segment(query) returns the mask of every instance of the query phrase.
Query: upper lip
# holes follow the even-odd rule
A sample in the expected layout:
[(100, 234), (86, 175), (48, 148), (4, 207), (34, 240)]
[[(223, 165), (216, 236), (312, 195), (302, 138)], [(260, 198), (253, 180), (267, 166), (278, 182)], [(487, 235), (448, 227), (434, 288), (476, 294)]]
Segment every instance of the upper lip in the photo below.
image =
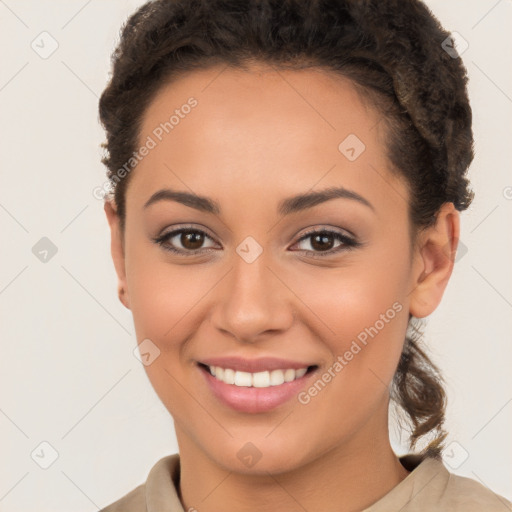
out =
[(248, 359), (235, 356), (230, 357), (215, 357), (204, 359), (198, 362), (206, 365), (232, 369), (236, 371), (244, 371), (252, 373), (265, 371), (269, 371), (281, 369), (294, 369), (307, 368), (314, 365), (313, 364), (271, 357), (263, 357), (255, 359)]

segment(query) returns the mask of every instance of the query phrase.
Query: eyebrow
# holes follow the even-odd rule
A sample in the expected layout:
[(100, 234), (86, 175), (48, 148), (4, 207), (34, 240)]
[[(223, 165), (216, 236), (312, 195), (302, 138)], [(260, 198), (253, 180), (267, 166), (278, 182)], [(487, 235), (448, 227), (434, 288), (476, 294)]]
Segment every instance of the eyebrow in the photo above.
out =
[[(336, 198), (342, 198), (356, 201), (366, 206), (375, 211), (374, 206), (366, 199), (355, 192), (343, 187), (331, 187), (320, 191), (305, 193), (287, 198), (279, 202), (277, 210), (278, 214), (284, 216), (299, 212), (313, 207), (317, 205)], [(177, 191), (166, 188), (156, 192), (148, 199), (144, 205), (144, 209), (155, 203), (165, 200), (177, 202), (200, 211), (217, 215), (220, 214), (221, 210), (219, 203), (211, 198), (191, 193), (181, 191)]]

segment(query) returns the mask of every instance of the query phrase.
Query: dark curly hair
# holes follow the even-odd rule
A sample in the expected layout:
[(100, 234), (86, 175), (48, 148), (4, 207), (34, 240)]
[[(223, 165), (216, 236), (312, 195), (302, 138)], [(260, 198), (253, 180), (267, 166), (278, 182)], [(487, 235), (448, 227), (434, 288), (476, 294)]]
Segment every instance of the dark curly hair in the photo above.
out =
[[(185, 72), (221, 64), (242, 69), (255, 62), (292, 70), (315, 68), (334, 72), (349, 79), (380, 114), (385, 127), (388, 156), (393, 172), (404, 178), (409, 190), (409, 213), (412, 247), (419, 232), (435, 223), (440, 206), (451, 201), (458, 211), (466, 210), (474, 197), (465, 174), (473, 158), (472, 116), (466, 88), (467, 74), (461, 59), (443, 49), (443, 43), (450, 35), (422, 2), (417, 0), (155, 0), (142, 5), (124, 24), (120, 41), (112, 56), (112, 76), (99, 101), (100, 118), (106, 132), (104, 163), (123, 231), (125, 219), (125, 197), (130, 175), (118, 173), (129, 162), (139, 144), (141, 121), (149, 104), (161, 88)], [(422, 349), (419, 337), (408, 333), (392, 384), (391, 397), (405, 412), (411, 428), (410, 443), (412, 449), (419, 438), (427, 434), (434, 437), (422, 451), (425, 456), (439, 457), (446, 434), (443, 428), (446, 398), (438, 369)], [(409, 315), (409, 327), (415, 328), (415, 318)]]

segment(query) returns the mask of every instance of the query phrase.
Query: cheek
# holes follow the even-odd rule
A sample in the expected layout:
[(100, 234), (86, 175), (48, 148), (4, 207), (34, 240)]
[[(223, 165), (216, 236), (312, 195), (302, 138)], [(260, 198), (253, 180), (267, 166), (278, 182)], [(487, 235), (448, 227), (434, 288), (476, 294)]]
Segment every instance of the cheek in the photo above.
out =
[(193, 314), (193, 309), (212, 286), (215, 281), (206, 266), (169, 264), (162, 250), (151, 247), (147, 247), (147, 243), (127, 245), (126, 263), (127, 280), (130, 302), (130, 308), (133, 315), (138, 340), (145, 338), (160, 340), (176, 338), (176, 330), (186, 323), (184, 320), (188, 314)]
[(335, 333), (325, 337), (323, 341), (331, 351), (334, 360), (322, 368), (317, 378), (298, 398), (304, 413), (300, 415), (304, 428), (312, 429), (324, 424), (323, 442), (327, 444), (352, 436), (366, 425), (375, 425), (386, 411), (389, 398), (389, 386), (392, 381), (402, 350), (408, 318), (408, 310), (398, 301), (394, 301), (395, 295), (376, 290), (375, 283), (363, 287), (361, 283), (358, 288), (337, 293), (337, 299), (324, 307), (322, 312), (331, 311), (323, 319)]
[(153, 387), (163, 404), (178, 423), (186, 423), (189, 417), (198, 417), (204, 420), (204, 412), (186, 391), (194, 385), (190, 380), (190, 362), (186, 356), (188, 346), (187, 341), (191, 335), (195, 335), (195, 328), (191, 326), (197, 307), (204, 296), (217, 280), (209, 271), (193, 271), (191, 266), (171, 265), (160, 258), (134, 250), (127, 260), (127, 283), (130, 295), (130, 307), (133, 317), (138, 344), (147, 338), (156, 345), (158, 356), (144, 368)]
[(297, 294), (307, 298), (307, 305), (321, 321), (322, 341), (332, 352), (333, 361), (325, 378), (329, 382), (325, 400), (319, 399), (315, 407), (322, 408), (321, 402), (328, 404), (330, 400), (362, 414), (368, 413), (387, 393), (387, 387), (391, 383), (402, 349), (408, 321), (407, 285), (408, 281), (406, 256), (389, 255), (385, 258), (371, 260), (370, 256), (364, 264), (358, 263), (342, 269), (332, 269), (330, 274), (312, 276), (301, 280)]
[(349, 349), (351, 340), (358, 339), (363, 343), (375, 335), (392, 340), (406, 328), (408, 307), (407, 298), (408, 268), (406, 258), (384, 258), (373, 261), (370, 254), (359, 259), (347, 260), (343, 267), (326, 269), (318, 268), (301, 273), (300, 279), (294, 278), (294, 290), (304, 301), (316, 318), (315, 325), (320, 318), (324, 327), (320, 326), (323, 338), (333, 340), (328, 342), (335, 353)]

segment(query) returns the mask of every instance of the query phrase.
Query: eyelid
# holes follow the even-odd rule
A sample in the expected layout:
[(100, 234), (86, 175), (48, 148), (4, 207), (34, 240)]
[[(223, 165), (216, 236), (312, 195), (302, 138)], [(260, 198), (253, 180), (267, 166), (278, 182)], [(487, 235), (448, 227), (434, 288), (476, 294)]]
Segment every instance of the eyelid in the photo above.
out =
[(161, 238), (171, 234), (176, 235), (175, 231), (186, 230), (195, 231), (203, 233), (209, 237), (213, 240), (216, 241), (215, 237), (207, 228), (203, 226), (199, 226), (191, 224), (179, 224), (171, 226), (173, 227), (167, 231), (163, 230), (156, 238)]
[(350, 239), (356, 240), (357, 239), (356, 235), (349, 230), (332, 226), (324, 225), (319, 224), (314, 227), (308, 229), (304, 232), (302, 234), (298, 240), (301, 240), (308, 235), (325, 232), (334, 233), (341, 235), (347, 238), (352, 238)]

